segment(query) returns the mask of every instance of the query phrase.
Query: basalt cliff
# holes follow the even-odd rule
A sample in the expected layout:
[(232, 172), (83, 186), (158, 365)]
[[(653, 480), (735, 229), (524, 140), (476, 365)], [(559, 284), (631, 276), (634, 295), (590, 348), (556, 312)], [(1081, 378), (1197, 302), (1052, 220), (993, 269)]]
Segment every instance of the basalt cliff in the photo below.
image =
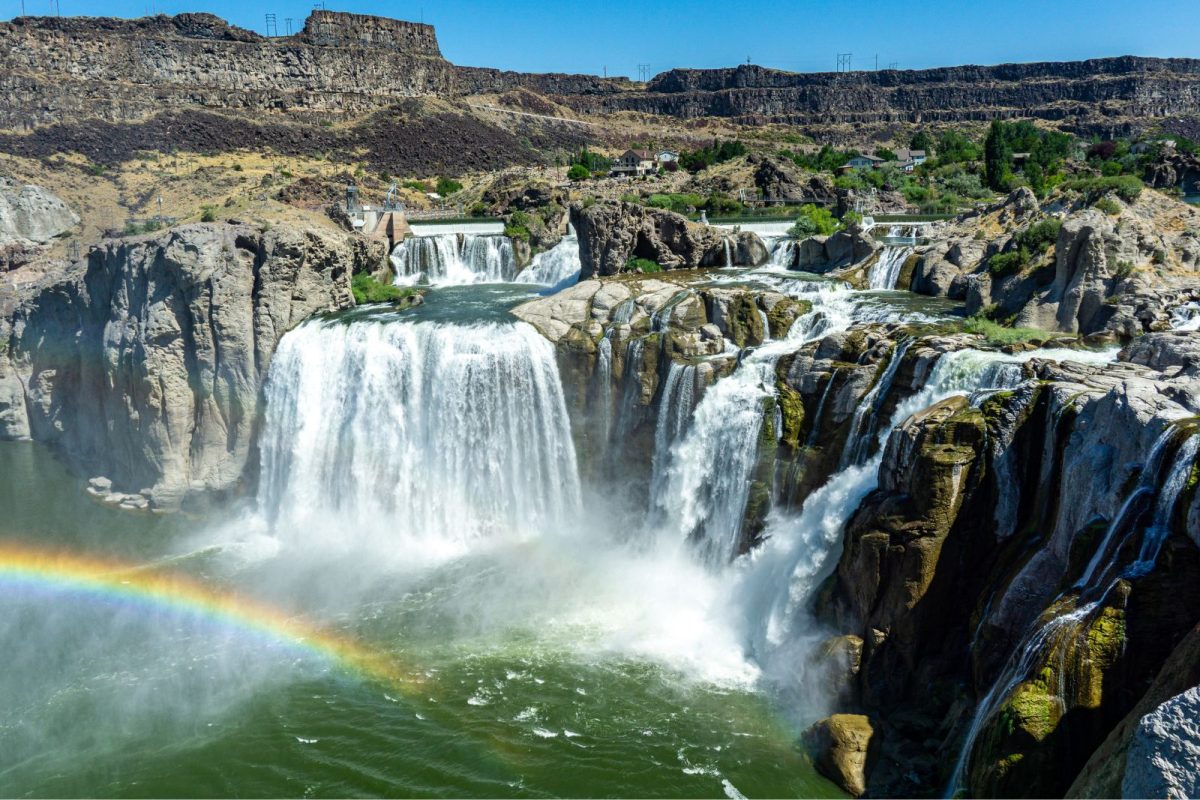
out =
[[(90, 132), (78, 125), (84, 119), (120, 127), (133, 147), (215, 149), (251, 143), (280, 148), (336, 149), (352, 145), (354, 138), (311, 124), (320, 119), (364, 117), (419, 97), (453, 103), (435, 114), (458, 116), (457, 127), (486, 125), (465, 112), (476, 100), (519, 90), (532, 93), (552, 116), (568, 109), (578, 116), (634, 111), (682, 118), (725, 117), (748, 123), (775, 121), (821, 128), (851, 124), (879, 128), (901, 123), (968, 122), (1004, 117), (1034, 117), (1081, 133), (1128, 132), (1154, 126), (1194, 135), (1200, 125), (1200, 60), (1124, 57), (1060, 63), (799, 74), (748, 65), (722, 70), (671, 70), (644, 84), (588, 75), (528, 74), (453, 65), (443, 57), (432, 26), (329, 11), (315, 11), (295, 35), (265, 37), (205, 13), (137, 19), (20, 17), (0, 27), (0, 129), (33, 133), (27, 137), (5, 137), (0, 144), (16, 152), (53, 152), (53, 143), (84, 152), (116, 137), (104, 128)], [(506, 142), (500, 155), (519, 162), (517, 148)], [(574, 125), (569, 132), (586, 139), (587, 128)], [(283, 120), (311, 125), (279, 128)], [(520, 121), (536, 128), (534, 116)]]

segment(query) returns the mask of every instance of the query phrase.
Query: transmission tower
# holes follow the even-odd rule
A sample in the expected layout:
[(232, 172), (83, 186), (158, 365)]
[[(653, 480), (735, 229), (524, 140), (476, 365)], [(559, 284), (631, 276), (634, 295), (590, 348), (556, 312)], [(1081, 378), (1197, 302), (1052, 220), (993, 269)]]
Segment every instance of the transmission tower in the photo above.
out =
[(287, 35), (290, 36), (292, 35), (292, 26), (293, 18), (287, 17), (289, 18), (285, 18), (285, 24)]
[(639, 81), (643, 82), (647, 82), (650, 76), (650, 64), (638, 64)]
[(837, 53), (837, 72), (851, 72), (851, 65), (852, 53)]
[(889, 71), (890, 70), (894, 70), (898, 69), (898, 62), (890, 62), (888, 66)]
[(276, 14), (272, 13), (266, 13), (265, 17), (266, 37), (278, 36), (278, 30)]

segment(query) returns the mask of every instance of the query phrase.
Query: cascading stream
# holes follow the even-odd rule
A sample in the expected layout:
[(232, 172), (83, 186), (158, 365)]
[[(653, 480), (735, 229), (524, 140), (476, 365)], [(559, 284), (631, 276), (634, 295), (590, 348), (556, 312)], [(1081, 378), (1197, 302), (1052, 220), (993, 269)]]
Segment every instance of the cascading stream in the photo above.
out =
[(529, 265), (516, 276), (515, 282), (545, 285), (550, 287), (553, 292), (577, 283), (581, 272), (581, 263), (577, 236), (572, 234), (566, 236), (551, 249), (537, 254)]
[[(913, 252), (913, 247), (910, 242), (885, 244), (878, 260), (872, 269), (869, 276), (869, 284), (871, 289), (880, 290), (895, 290), (904, 265)], [(911, 231), (903, 230), (897, 225), (889, 229), (888, 239), (911, 239)]]
[(575, 454), (552, 345), (526, 324), (465, 326), (359, 321), (348, 324), (309, 322), (284, 337), (272, 364), (266, 392), (268, 410), (261, 445), (260, 505), (280, 539), (303, 539), (311, 532), (332, 529), (321, 524), (335, 517), (340, 537), (369, 540), (357, 543), (449, 554), (464, 552), (471, 540), (494, 536), (523, 536), (559, 525), (579, 514), (580, 490)]

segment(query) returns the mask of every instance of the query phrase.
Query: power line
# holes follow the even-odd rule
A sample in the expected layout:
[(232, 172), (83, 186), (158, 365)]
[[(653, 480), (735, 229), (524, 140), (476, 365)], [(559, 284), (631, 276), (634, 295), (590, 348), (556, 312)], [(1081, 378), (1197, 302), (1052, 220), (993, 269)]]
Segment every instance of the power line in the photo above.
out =
[(267, 37), (278, 36), (278, 30), (276, 14), (272, 13), (265, 13), (265, 33)]

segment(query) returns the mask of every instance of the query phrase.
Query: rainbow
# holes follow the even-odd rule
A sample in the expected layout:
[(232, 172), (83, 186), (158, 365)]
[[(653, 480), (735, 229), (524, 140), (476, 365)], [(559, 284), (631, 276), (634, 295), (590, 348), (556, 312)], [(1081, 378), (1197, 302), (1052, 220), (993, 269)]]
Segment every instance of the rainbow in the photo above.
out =
[(394, 658), (347, 637), (334, 634), (278, 609), (249, 598), (211, 588), (187, 576), (142, 565), (122, 564), (97, 558), (16, 547), (0, 544), (0, 596), (5, 587), (31, 587), (57, 593), (95, 597), (102, 600), (197, 616), (314, 654), (360, 676), (401, 690), (420, 681)]

